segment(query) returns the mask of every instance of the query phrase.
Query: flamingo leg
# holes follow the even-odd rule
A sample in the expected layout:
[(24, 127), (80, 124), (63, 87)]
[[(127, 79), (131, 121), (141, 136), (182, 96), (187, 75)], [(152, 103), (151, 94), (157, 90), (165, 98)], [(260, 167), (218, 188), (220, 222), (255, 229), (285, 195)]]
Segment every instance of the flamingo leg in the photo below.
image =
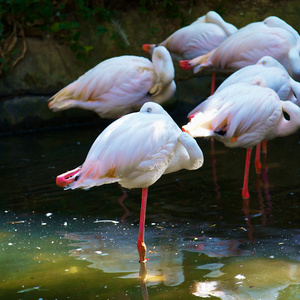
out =
[(211, 138), (211, 152), (212, 164), (213, 178), (215, 186), (215, 190), (217, 195), (216, 197), (218, 200), (221, 196), (220, 190), (220, 186), (218, 185), (217, 180), (216, 163), (216, 158), (214, 148), (214, 140), (215, 139)]
[(144, 241), (145, 221), (146, 210), (147, 202), (148, 188), (143, 188), (142, 191), (142, 197), (140, 214), (139, 229), (137, 245), (139, 256), (140, 259), (139, 262), (146, 262), (148, 259), (145, 258), (146, 252), (146, 246)]
[(251, 149), (247, 149), (246, 160), (245, 166), (244, 179), (242, 193), (243, 199), (249, 199), (250, 197), (248, 189), (248, 187), (249, 171), (251, 156)]
[(267, 141), (263, 141), (262, 144), (263, 159), (262, 168), (262, 175), (264, 183), (264, 190), (266, 197), (266, 211), (270, 218), (270, 222), (268, 223), (272, 224), (273, 223), (272, 206), (273, 208), (271, 197), (269, 190), (268, 172), (267, 153)]
[[(217, 199), (219, 199), (221, 195), (219, 191), (220, 187), (217, 182), (216, 164), (216, 159), (214, 149), (214, 140), (215, 139), (211, 138), (211, 143), (212, 161), (213, 175), (215, 186), (215, 190), (217, 194)], [(211, 75), (211, 95), (213, 95), (215, 91), (215, 83), (216, 73), (214, 70)]]
[(215, 90), (215, 83), (216, 73), (217, 72), (213, 71), (211, 77), (211, 95), (214, 94)]
[(261, 147), (261, 143), (260, 143), (256, 145), (256, 151), (255, 160), (255, 164), (256, 174), (261, 174), (262, 164), (261, 166), (260, 157)]
[(267, 141), (262, 141), (262, 151), (263, 153), (267, 153)]

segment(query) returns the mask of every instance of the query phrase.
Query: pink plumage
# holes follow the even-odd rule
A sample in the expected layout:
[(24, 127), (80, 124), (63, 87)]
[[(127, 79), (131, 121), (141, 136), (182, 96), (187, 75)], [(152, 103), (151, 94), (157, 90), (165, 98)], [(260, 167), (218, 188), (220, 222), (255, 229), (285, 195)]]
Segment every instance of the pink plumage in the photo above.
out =
[(97, 113), (101, 118), (117, 118), (130, 112), (139, 110), (145, 102), (152, 101), (161, 104), (171, 98), (175, 92), (176, 88), (174, 77), (175, 73), (173, 63), (170, 55), (166, 48), (161, 46), (156, 48), (152, 56), (152, 62), (147, 58), (131, 55), (115, 57), (109, 59), (102, 62), (84, 74), (75, 81), (71, 83), (56, 94), (50, 98), (49, 108), (55, 111), (59, 111), (71, 108), (77, 108), (91, 110)]

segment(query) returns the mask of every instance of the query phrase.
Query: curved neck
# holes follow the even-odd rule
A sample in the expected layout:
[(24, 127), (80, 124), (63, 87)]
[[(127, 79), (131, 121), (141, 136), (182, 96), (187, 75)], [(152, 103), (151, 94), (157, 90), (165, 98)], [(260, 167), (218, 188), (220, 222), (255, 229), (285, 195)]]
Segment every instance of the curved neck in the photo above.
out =
[(233, 25), (224, 21), (222, 17), (220, 15), (213, 11), (211, 11), (206, 14), (206, 18), (205, 19), (207, 23), (214, 23), (221, 27), (223, 29), (227, 36), (229, 36), (236, 32), (238, 29)]
[(175, 75), (175, 71), (171, 56), (170, 55), (167, 51), (166, 49), (162, 52), (158, 52), (156, 47), (152, 57), (153, 67), (157, 79), (156, 80), (157, 82), (161, 82), (163, 86), (170, 84), (173, 80)]
[(283, 115), (278, 125), (277, 130), (277, 135), (280, 136), (286, 136), (295, 133), (300, 127), (300, 107), (299, 107), (290, 101), (281, 101), (283, 112), (287, 113), (289, 116), (289, 120), (287, 120)]

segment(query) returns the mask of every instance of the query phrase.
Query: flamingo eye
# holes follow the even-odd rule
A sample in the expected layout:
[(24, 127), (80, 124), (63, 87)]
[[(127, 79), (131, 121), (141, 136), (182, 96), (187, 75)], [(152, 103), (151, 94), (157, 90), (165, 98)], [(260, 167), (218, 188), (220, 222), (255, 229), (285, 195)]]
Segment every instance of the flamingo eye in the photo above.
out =
[(288, 122), (290, 120), (290, 116), (287, 112), (283, 111), (283, 116)]
[(149, 112), (149, 113), (153, 110), (150, 108), (151, 107), (147, 108), (147, 112)]

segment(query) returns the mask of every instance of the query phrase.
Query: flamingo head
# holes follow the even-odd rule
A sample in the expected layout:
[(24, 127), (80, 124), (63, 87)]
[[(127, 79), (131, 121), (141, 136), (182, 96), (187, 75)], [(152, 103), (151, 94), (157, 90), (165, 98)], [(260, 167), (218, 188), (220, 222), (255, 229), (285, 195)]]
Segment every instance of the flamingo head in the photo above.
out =
[(188, 130), (183, 126), (182, 127), (182, 132), (188, 132), (186, 133), (190, 134)]
[(142, 48), (144, 52), (149, 53), (151, 53), (155, 47), (157, 45), (153, 44), (143, 44)]
[(188, 116), (188, 118), (190, 122), (192, 118), (194, 118), (197, 113), (195, 113)]
[(56, 180), (56, 184), (61, 187), (65, 187), (74, 182), (75, 180), (76, 175), (78, 174), (81, 169), (81, 167), (79, 167), (73, 170), (69, 171), (57, 176)]
[(192, 65), (190, 64), (190, 60), (183, 60), (179, 62), (180, 67), (184, 70), (189, 70), (193, 69)]

